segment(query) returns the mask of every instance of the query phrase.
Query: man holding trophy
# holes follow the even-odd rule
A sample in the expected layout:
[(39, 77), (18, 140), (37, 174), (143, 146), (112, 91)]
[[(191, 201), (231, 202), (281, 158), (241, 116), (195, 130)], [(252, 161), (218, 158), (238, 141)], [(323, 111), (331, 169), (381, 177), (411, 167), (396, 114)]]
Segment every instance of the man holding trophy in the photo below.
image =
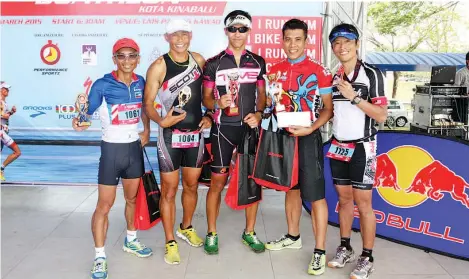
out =
[[(288, 58), (272, 66), (268, 79), (269, 83), (268, 88), (273, 88), (272, 97), (275, 107), (273, 111), (277, 118), (279, 128), (286, 129), (294, 136), (298, 137), (298, 156), (299, 160), (298, 185), (290, 189), (286, 194), (285, 204), (288, 233), (277, 240), (266, 243), (266, 248), (270, 250), (281, 250), (287, 248), (300, 249), (302, 245), (299, 229), (299, 225), (302, 209), (302, 199), (312, 203), (312, 221), (315, 238), (315, 247), (311, 262), (308, 267), (308, 273), (314, 275), (324, 274), (326, 261), (325, 252), (325, 241), (328, 222), (328, 210), (325, 198), (324, 163), (321, 134), (319, 128), (329, 121), (332, 116), (332, 76), (328, 70), (321, 65), (306, 56), (305, 52), (308, 30), (307, 23), (297, 19), (291, 19), (285, 23), (282, 29), (283, 37), (283, 48)], [(323, 103), (324, 108), (320, 109)]]
[[(152, 250), (144, 245), (138, 240), (134, 223), (134, 217), (136, 197), (141, 177), (144, 173), (144, 166), (142, 146), (148, 142), (150, 130), (148, 117), (141, 111), (145, 84), (144, 78), (133, 72), (140, 60), (139, 47), (133, 39), (124, 38), (117, 41), (113, 47), (113, 62), (118, 66), (116, 70), (95, 81), (92, 86), (87, 101), (86, 94), (80, 94), (77, 99), (78, 117), (73, 119), (72, 126), (77, 131), (86, 130), (91, 124), (89, 120), (90, 116), (99, 108), (103, 134), (102, 139), (98, 178), (98, 202), (92, 218), (92, 229), (95, 245), (95, 258), (90, 278), (97, 279), (108, 279), (107, 260), (104, 247), (109, 222), (108, 215), (116, 196), (116, 187), (121, 177), (126, 201), (125, 214), (127, 225), (127, 233), (124, 241), (123, 250), (139, 257), (147, 257), (152, 255)], [(141, 118), (145, 130), (139, 135), (137, 126)]]
[[(218, 216), (221, 200), (221, 193), (226, 184), (234, 148), (241, 143), (246, 124), (251, 128), (258, 127), (265, 107), (265, 83), (263, 76), (266, 71), (265, 59), (245, 49), (251, 26), (251, 17), (246, 11), (236, 10), (227, 15), (224, 20), (225, 30), (229, 43), (228, 47), (222, 52), (208, 60), (204, 69), (204, 105), (208, 110), (212, 110), (215, 124), (212, 126), (211, 133), (212, 152), (213, 156), (211, 183), (206, 202), (207, 210), (208, 233), (205, 240), (204, 250), (208, 254), (218, 254), (218, 237), (216, 227), (216, 221)], [(254, 230), (258, 206), (256, 202), (246, 209), (246, 226), (241, 236), (243, 242), (255, 252), (261, 252), (265, 250), (264, 244), (257, 237)]]
[[(183, 190), (182, 194), (183, 218), (176, 231), (176, 235), (193, 247), (199, 247), (203, 245), (203, 241), (197, 234), (192, 224), (192, 218), (196, 208), (198, 197), (198, 179), (202, 169), (204, 146), (204, 137), (200, 134), (202, 130), (211, 126), (212, 121), (210, 116), (202, 116), (202, 68), (206, 61), (200, 54), (188, 51), (192, 35), (190, 24), (183, 20), (171, 20), (166, 27), (165, 38), (169, 44), (169, 52), (158, 58), (149, 68), (147, 74), (147, 83), (145, 89), (145, 107), (148, 117), (159, 124), (158, 147), (158, 158), (161, 181), (161, 195), (160, 209), (166, 240), (166, 246), (164, 259), (167, 264), (179, 264), (181, 260), (177, 243), (174, 236), (174, 230), (176, 210), (175, 199), (179, 183), (179, 170), (182, 166), (182, 180)], [(161, 106), (161, 110), (157, 111), (152, 104), (157, 97)]]

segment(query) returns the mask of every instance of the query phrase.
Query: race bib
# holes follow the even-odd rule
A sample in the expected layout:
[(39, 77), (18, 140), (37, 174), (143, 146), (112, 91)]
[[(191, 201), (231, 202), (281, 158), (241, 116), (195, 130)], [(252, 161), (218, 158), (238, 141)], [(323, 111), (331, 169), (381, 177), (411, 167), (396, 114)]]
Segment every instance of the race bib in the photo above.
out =
[(133, 104), (125, 104), (113, 105), (112, 108), (112, 124), (115, 125), (119, 125), (138, 124), (141, 114), (141, 110), (142, 104), (140, 103), (137, 103)]
[(185, 132), (180, 131), (178, 130), (174, 130), (172, 136), (172, 147), (175, 148), (189, 148), (198, 147), (199, 145), (199, 139), (200, 135), (199, 131)]
[(330, 148), (327, 154), (326, 153), (326, 157), (346, 162), (349, 162), (351, 159), (355, 149), (355, 143), (342, 143), (338, 142), (334, 139), (331, 144)]

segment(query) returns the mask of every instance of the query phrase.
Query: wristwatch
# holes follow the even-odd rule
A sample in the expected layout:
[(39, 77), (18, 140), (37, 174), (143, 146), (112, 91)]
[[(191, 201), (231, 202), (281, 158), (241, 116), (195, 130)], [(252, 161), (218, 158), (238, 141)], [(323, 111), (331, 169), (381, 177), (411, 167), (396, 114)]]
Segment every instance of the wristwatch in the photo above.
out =
[(354, 105), (358, 105), (362, 100), (362, 98), (358, 96), (356, 96), (352, 99), (351, 103)]

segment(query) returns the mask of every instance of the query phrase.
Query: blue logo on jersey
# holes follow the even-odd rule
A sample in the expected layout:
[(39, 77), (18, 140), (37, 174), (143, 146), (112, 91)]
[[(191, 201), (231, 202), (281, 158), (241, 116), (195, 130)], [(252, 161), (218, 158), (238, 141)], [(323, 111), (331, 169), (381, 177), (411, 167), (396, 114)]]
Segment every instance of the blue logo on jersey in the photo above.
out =
[(136, 85), (134, 88), (134, 90), (135, 98), (139, 98), (138, 99), (142, 98), (142, 89), (138, 86), (140, 85)]

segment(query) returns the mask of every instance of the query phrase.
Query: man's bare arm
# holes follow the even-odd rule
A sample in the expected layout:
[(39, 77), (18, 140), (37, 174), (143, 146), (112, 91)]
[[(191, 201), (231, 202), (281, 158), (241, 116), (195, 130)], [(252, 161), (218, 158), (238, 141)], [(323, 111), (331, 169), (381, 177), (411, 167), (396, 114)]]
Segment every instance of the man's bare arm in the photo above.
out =
[[(146, 116), (150, 119), (154, 121), (158, 124), (160, 124), (163, 118), (159, 115), (154, 106), (154, 101), (157, 95), (159, 89), (161, 85), (161, 81), (165, 74), (166, 68), (163, 57), (161, 57), (152, 63), (147, 72), (145, 89), (144, 90), (144, 107)], [(149, 128), (149, 119), (147, 128)], [(143, 115), (142, 116), (142, 120), (144, 120)]]
[(203, 69), (203, 68), (205, 65), (206, 60), (204, 58), (201, 54), (195, 52), (191, 52), (191, 53), (201, 69)]

